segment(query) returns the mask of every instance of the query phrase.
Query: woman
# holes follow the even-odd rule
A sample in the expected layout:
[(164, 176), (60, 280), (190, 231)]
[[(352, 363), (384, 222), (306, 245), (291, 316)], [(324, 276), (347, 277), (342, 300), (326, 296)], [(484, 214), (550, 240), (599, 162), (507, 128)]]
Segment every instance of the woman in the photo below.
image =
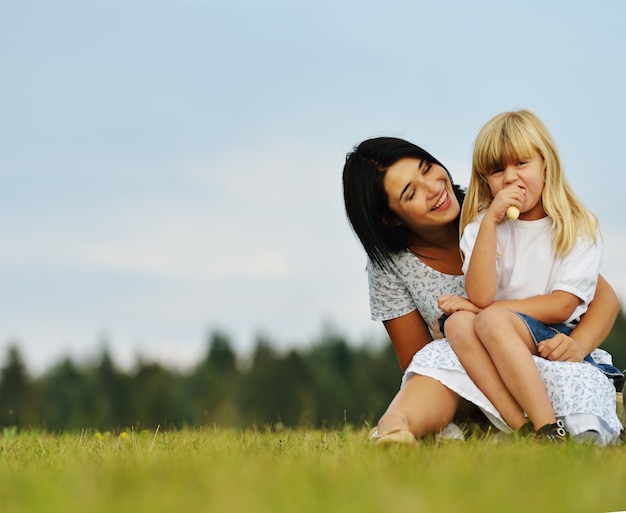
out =
[[(464, 195), (441, 163), (422, 148), (401, 139), (383, 137), (364, 141), (347, 156), (343, 174), (344, 200), (349, 221), (367, 253), (372, 319), (382, 321), (394, 346), (400, 365), (405, 372), (402, 387), (381, 419), (373, 440), (384, 442), (416, 443), (414, 438), (441, 431), (454, 419), (462, 417), (461, 406), (467, 401), (478, 407), (497, 428), (507, 432), (512, 431), (499, 413), (470, 379), (446, 340), (438, 338), (437, 319), (441, 314), (438, 304), (440, 296), (464, 295), (464, 283), (459, 245), (459, 214)], [(605, 280), (600, 277), (595, 298), (574, 331), (568, 336), (561, 334), (539, 345), (535, 360), (547, 388), (557, 416), (564, 418), (572, 435), (582, 437), (591, 431), (600, 445), (612, 442), (618, 437), (621, 426), (615, 412), (615, 387), (602, 373), (590, 365), (577, 363), (599, 346), (611, 329), (619, 309), (617, 298)], [(606, 352), (595, 350), (595, 361), (611, 360)], [(489, 387), (501, 387), (502, 383), (492, 383)], [(491, 389), (487, 395), (497, 394), (498, 390)]]

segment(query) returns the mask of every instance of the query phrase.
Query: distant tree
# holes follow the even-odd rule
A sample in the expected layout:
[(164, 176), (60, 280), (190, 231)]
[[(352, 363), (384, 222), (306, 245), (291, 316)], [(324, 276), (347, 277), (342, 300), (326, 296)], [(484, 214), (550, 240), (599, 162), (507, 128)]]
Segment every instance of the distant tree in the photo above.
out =
[(622, 370), (626, 370), (626, 316), (623, 310), (620, 310), (619, 314), (609, 335), (601, 346), (601, 348), (611, 353), (613, 360), (615, 366)]
[(89, 418), (92, 427), (103, 430), (120, 429), (131, 426), (135, 416), (132, 412), (130, 394), (130, 380), (127, 374), (118, 372), (108, 349), (104, 349), (98, 364), (87, 372), (86, 389), (92, 400), (88, 406)]
[(193, 370), (187, 381), (187, 391), (190, 410), (190, 421), (197, 425), (209, 424), (228, 425), (236, 425), (239, 421), (239, 411), (236, 401), (237, 391), (240, 375), (236, 365), (236, 355), (232, 347), (230, 340), (225, 334), (215, 331), (210, 334), (207, 355)]
[(16, 345), (11, 345), (7, 351), (6, 362), (0, 371), (0, 426), (26, 426), (39, 424), (39, 419), (35, 402), (34, 386), (29, 377), (21, 355)]
[(95, 398), (86, 396), (86, 377), (69, 358), (65, 358), (61, 363), (54, 367), (44, 375), (41, 381), (42, 389), (42, 421), (47, 428), (53, 430), (74, 430), (92, 427), (91, 420), (88, 415), (87, 406)]
[(140, 360), (131, 379), (131, 385), (129, 389), (132, 418), (128, 419), (127, 425), (132, 425), (139, 429), (153, 429), (159, 426), (165, 427), (169, 426), (180, 428), (188, 422), (188, 412), (186, 408), (187, 403), (182, 386), (182, 378), (180, 374), (167, 369), (158, 363), (145, 362)]
[(256, 344), (249, 367), (242, 377), (237, 392), (237, 402), (240, 406), (242, 424), (246, 426), (257, 426), (270, 425), (278, 420), (275, 408), (276, 403), (269, 397), (281, 392), (274, 390), (274, 378), (278, 358), (275, 354), (269, 341), (263, 338), (258, 338)]
[[(349, 344), (347, 338), (327, 328), (319, 340), (314, 341), (307, 350), (279, 353), (269, 339), (259, 336), (249, 364), (240, 366), (230, 340), (225, 334), (216, 331), (209, 334), (206, 355), (193, 369), (184, 373), (166, 368), (161, 364), (139, 360), (131, 373), (117, 370), (110, 353), (105, 349), (95, 363), (78, 366), (68, 357), (38, 379), (30, 379), (16, 345), (8, 349), (4, 367), (0, 368), (0, 427), (9, 425), (39, 427), (57, 431), (87, 429), (110, 430), (127, 428), (153, 429), (158, 425), (165, 427), (216, 425), (224, 427), (307, 426), (334, 427), (349, 423), (356, 425), (375, 422), (398, 389), (402, 375), (392, 346), (387, 339), (381, 349)], [(619, 362), (624, 336), (624, 318), (622, 314), (605, 346)]]
[(355, 404), (355, 397), (365, 392), (361, 390), (356, 390), (352, 383), (353, 373), (355, 369), (355, 354), (343, 336), (327, 330), (323, 335), (320, 341), (314, 344), (306, 360), (311, 374), (315, 383), (317, 403), (318, 425), (323, 426), (334, 426), (347, 420), (348, 413)]
[(210, 337), (209, 350), (206, 359), (199, 365), (214, 374), (225, 377), (233, 376), (237, 373), (236, 362), (236, 355), (233, 349), (229, 338), (221, 332), (213, 332)]
[(293, 350), (284, 356), (277, 355), (268, 340), (263, 338), (258, 338), (250, 367), (242, 377), (239, 398), (243, 421), (246, 426), (256, 426), (260, 427), (281, 425), (294, 426), (315, 422), (316, 403), (314, 383), (307, 366), (298, 352)]
[(352, 395), (352, 403), (347, 410), (347, 420), (355, 425), (362, 426), (366, 423), (371, 425), (378, 420), (399, 388), (402, 374), (393, 345), (387, 341), (380, 349), (369, 349), (365, 347), (356, 350), (354, 370), (351, 376), (351, 388), (358, 392)]

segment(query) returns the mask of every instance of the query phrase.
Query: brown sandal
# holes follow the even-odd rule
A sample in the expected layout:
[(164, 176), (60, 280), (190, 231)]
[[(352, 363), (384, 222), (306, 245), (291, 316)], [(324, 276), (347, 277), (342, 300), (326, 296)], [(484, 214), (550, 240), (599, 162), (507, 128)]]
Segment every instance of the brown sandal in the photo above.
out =
[(391, 445), (389, 444), (399, 445), (414, 446), (418, 444), (418, 443), (414, 435), (406, 429), (398, 428), (393, 429), (384, 433), (378, 433), (377, 426), (370, 431), (369, 440), (375, 445)]

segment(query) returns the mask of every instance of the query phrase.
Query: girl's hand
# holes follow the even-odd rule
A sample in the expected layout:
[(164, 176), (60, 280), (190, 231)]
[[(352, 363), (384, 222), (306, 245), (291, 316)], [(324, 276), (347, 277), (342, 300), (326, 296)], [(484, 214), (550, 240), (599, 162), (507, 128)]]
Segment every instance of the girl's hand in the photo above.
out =
[(506, 216), (506, 211), (510, 206), (514, 206), (521, 210), (525, 195), (524, 189), (517, 186), (509, 186), (499, 191), (494, 197), (487, 211), (487, 215), (491, 216), (496, 224), (500, 223)]
[(582, 362), (585, 356), (584, 352), (581, 346), (577, 341), (566, 335), (562, 334), (556, 334), (553, 338), (542, 341), (538, 345), (538, 355), (548, 360), (557, 361)]
[(455, 312), (462, 310), (478, 313), (481, 310), (474, 305), (466, 298), (456, 295), (445, 295), (438, 298), (438, 306), (445, 314), (450, 315)]

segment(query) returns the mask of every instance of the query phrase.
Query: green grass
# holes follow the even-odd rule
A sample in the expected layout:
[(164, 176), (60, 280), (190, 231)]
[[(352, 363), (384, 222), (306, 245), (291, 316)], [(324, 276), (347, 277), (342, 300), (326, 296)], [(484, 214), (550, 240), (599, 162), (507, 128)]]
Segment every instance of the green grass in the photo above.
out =
[(526, 440), (508, 440), (497, 444), (489, 437), (461, 442), (424, 441), (415, 449), (396, 447), (380, 449), (369, 445), (366, 431), (347, 428), (335, 431), (299, 430), (278, 433), (213, 429), (110, 434), (90, 433), (54, 435), (36, 432), (5, 431), (0, 438), (0, 512), (104, 513), (215, 512), (303, 513), (312, 512), (492, 512), (602, 512), (626, 510), (626, 446), (597, 447), (569, 442), (558, 447)]

